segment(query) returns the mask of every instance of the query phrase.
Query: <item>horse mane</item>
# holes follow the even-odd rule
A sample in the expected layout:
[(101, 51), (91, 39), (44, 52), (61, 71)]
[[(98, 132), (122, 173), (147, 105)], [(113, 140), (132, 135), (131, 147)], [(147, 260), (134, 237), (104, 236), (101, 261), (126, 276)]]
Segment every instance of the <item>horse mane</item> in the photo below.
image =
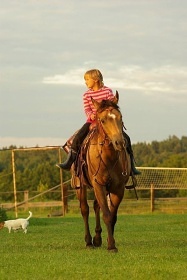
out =
[(102, 100), (99, 105), (99, 107), (97, 111), (100, 112), (101, 112), (109, 107), (113, 107), (115, 109), (119, 110), (119, 106), (117, 104), (110, 100)]

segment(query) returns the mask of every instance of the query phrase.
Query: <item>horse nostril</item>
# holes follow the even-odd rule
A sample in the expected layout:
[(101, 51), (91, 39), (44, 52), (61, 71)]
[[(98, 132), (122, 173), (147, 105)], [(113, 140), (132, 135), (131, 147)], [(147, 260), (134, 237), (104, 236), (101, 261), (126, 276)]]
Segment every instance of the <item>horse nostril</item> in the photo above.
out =
[(114, 145), (114, 149), (119, 150), (117, 151), (122, 151), (120, 150), (124, 149), (124, 142), (120, 139), (116, 139), (118, 140), (114, 140), (113, 145)]

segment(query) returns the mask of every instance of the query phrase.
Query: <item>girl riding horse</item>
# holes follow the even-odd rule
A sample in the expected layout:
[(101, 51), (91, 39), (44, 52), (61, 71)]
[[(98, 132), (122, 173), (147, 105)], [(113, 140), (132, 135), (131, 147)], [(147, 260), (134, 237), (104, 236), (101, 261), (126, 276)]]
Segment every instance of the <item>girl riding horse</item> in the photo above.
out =
[[(84, 76), (85, 83), (88, 89), (83, 96), (83, 100), (84, 110), (87, 117), (86, 123), (82, 127), (78, 132), (74, 138), (71, 147), (71, 149), (68, 154), (66, 161), (56, 165), (60, 168), (66, 170), (70, 170), (72, 165), (74, 162), (79, 151), (81, 145), (83, 141), (88, 134), (90, 125), (95, 122), (96, 110), (92, 102), (92, 97), (95, 101), (100, 102), (103, 100), (114, 100), (114, 95), (112, 91), (109, 87), (105, 86), (103, 81), (103, 77), (101, 73), (98, 69), (93, 69), (87, 71)], [(131, 172), (135, 175), (139, 175), (140, 173), (136, 168), (134, 162), (133, 152), (132, 150), (130, 137), (123, 130), (123, 134), (127, 144), (127, 150), (130, 156), (131, 162)]]

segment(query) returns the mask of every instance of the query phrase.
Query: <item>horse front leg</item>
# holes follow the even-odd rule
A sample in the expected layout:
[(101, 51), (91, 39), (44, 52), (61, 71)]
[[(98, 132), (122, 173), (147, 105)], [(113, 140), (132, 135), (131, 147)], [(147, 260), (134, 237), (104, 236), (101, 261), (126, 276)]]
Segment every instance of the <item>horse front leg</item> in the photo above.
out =
[(102, 239), (101, 235), (102, 231), (100, 220), (100, 207), (96, 198), (94, 201), (94, 208), (96, 223), (95, 231), (95, 235), (93, 239), (93, 243), (95, 247), (100, 247), (102, 244)]
[(88, 248), (93, 247), (92, 238), (91, 233), (90, 235), (89, 220), (89, 206), (87, 202), (87, 188), (83, 186), (78, 190), (77, 191), (77, 196), (79, 200), (80, 204), (81, 212), (83, 218), (85, 230), (85, 237), (86, 247)]
[(117, 220), (117, 214), (119, 206), (123, 198), (124, 194), (124, 188), (121, 188), (121, 193), (120, 191), (118, 195), (114, 194), (111, 193), (110, 196), (110, 210), (112, 218), (112, 224), (111, 222), (112, 228), (112, 232), (114, 236), (114, 233), (115, 227)]
[(103, 214), (103, 220), (106, 226), (108, 235), (107, 237), (108, 247), (107, 249), (112, 252), (117, 252), (117, 249), (115, 245), (115, 240), (113, 234), (114, 229), (113, 222), (113, 217), (108, 206), (106, 195), (104, 188), (96, 187), (95, 186), (94, 190), (96, 198)]
[(112, 252), (117, 252), (118, 250), (115, 244), (114, 233), (113, 217), (112, 217), (111, 213), (106, 210), (107, 211), (103, 211), (103, 219), (106, 225), (107, 230), (108, 234), (107, 240), (108, 244), (108, 248), (107, 249)]

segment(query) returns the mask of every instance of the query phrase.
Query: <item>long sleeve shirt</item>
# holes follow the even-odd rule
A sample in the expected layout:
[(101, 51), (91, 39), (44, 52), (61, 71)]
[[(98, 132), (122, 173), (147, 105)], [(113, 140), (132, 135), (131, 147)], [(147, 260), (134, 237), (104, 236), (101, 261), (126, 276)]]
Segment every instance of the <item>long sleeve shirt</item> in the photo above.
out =
[(87, 118), (87, 122), (91, 123), (93, 122), (90, 117), (91, 114), (95, 114), (96, 112), (96, 110), (91, 100), (91, 97), (98, 102), (100, 102), (103, 100), (112, 100), (114, 97), (114, 93), (113, 95), (112, 89), (109, 88), (105, 86), (102, 87), (102, 88), (96, 91), (94, 91), (90, 89), (86, 91), (83, 95), (83, 104), (85, 113)]

